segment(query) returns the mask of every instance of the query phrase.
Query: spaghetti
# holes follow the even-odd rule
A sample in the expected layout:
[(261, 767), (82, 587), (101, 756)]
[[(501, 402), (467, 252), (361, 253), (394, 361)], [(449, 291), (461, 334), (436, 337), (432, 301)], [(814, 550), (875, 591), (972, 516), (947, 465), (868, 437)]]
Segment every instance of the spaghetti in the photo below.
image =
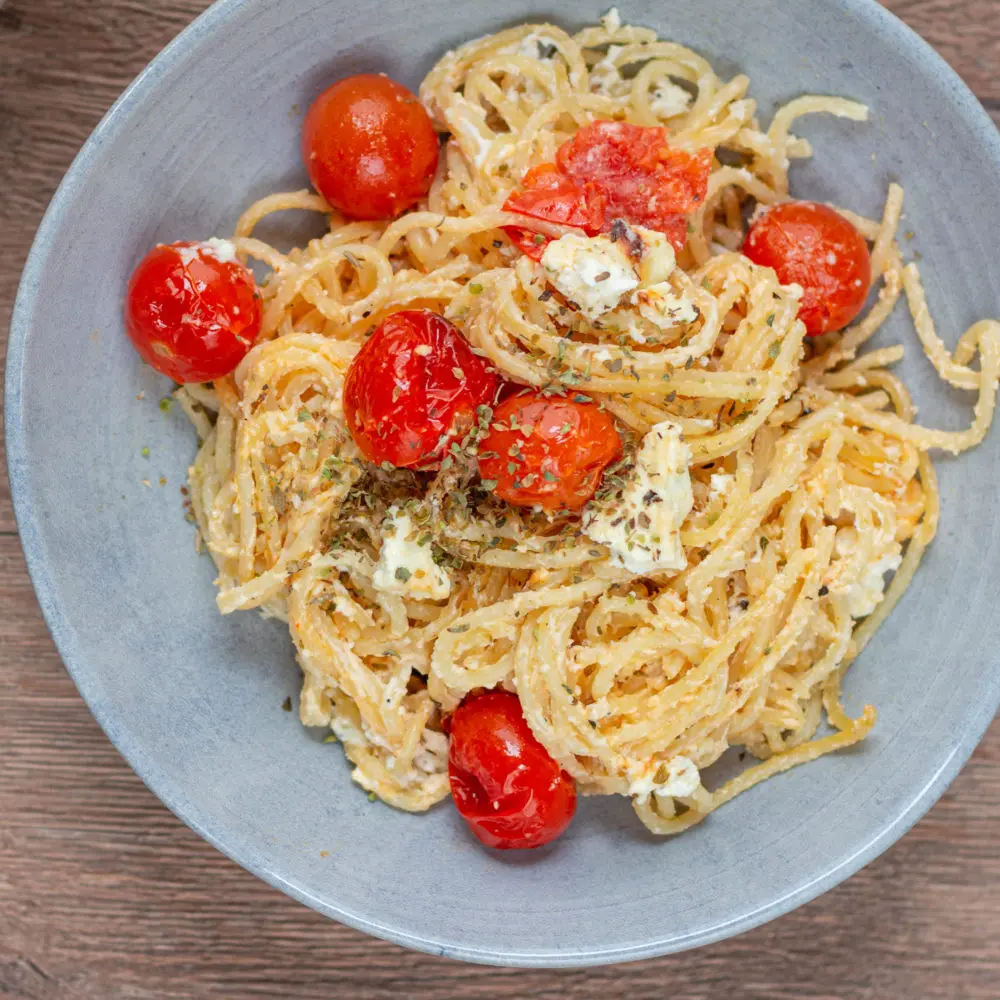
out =
[[(950, 355), (934, 330), (915, 263), (904, 265), (896, 238), (904, 192), (894, 184), (878, 221), (843, 212), (869, 242), (880, 295), (867, 315), (841, 335), (806, 341), (796, 289), (740, 254), (748, 209), (787, 201), (789, 161), (811, 156), (810, 144), (791, 132), (798, 117), (819, 112), (865, 121), (865, 107), (830, 97), (799, 97), (762, 128), (744, 75), (722, 81), (703, 57), (644, 28), (621, 26), (614, 12), (574, 36), (548, 24), (522, 25), (448, 52), (429, 73), (419, 93), (438, 130), (449, 134), (429, 196), (416, 209), (389, 223), (347, 222), (312, 193), (275, 194), (250, 207), (237, 225), (235, 247), (267, 267), (262, 338), (231, 376), (176, 392), (203, 442), (189, 478), (199, 536), (217, 565), (222, 613), (255, 608), (288, 624), (302, 670), (301, 722), (333, 729), (362, 787), (402, 810), (423, 811), (448, 795), (446, 716), (472, 690), (499, 686), (518, 694), (531, 731), (585, 793), (630, 795), (641, 821), (656, 834), (680, 833), (747, 788), (774, 774), (865, 738), (876, 720), (873, 707), (852, 720), (840, 705), (840, 678), (910, 583), (938, 523), (938, 498), (930, 449), (959, 453), (981, 442), (993, 417), (1000, 362), (1000, 323), (972, 326)], [(431, 476), (364, 462), (345, 425), (342, 401), (347, 368), (373, 326), (401, 307), (427, 307), (450, 318), (508, 380), (550, 391), (586, 394), (613, 415), (630, 444), (617, 475), (626, 481), (642, 437), (665, 421), (679, 429), (690, 452), (690, 510), (680, 531), (684, 568), (637, 576), (582, 531), (580, 516), (512, 508), (475, 486), (461, 460)], [(553, 160), (559, 147), (595, 119), (668, 126), (675, 150), (715, 149), (707, 197), (691, 217), (687, 242), (669, 279), (674, 294), (694, 307), (695, 323), (672, 329), (624, 308), (629, 337), (546, 295), (544, 273), (502, 234), (514, 224), (557, 239), (576, 229), (508, 213), (501, 208), (530, 168)], [(903, 356), (902, 346), (859, 353), (905, 295), (925, 354), (945, 381), (978, 394), (973, 424), (961, 433), (920, 428), (907, 389), (889, 368)], [(419, 600), (376, 585), (385, 521), (404, 505), (451, 580), (450, 596)], [(332, 215), (328, 234), (287, 255), (253, 236), (265, 216), (292, 209)], [(732, 747), (744, 748), (760, 761), (713, 791), (702, 773)], [(824, 714), (833, 732), (816, 737)]]

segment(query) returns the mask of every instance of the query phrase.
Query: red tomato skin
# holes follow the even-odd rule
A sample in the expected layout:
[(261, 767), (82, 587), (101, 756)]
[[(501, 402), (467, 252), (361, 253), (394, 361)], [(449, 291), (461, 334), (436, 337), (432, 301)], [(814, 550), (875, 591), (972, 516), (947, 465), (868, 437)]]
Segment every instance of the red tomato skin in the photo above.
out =
[[(556, 163), (538, 166), (523, 177), (522, 190), (509, 196), (504, 208), (533, 218), (576, 226), (590, 235), (609, 231), (616, 218), (664, 233), (678, 251), (685, 247), (688, 231), (688, 217), (705, 199), (714, 153), (709, 148), (692, 153), (669, 148), (666, 129), (602, 120), (583, 127), (557, 151)], [(532, 232), (508, 226), (507, 234), (531, 258), (539, 261), (549, 240), (538, 240)]]
[(156, 370), (182, 384), (215, 380), (232, 372), (252, 347), (261, 330), (262, 310), (259, 293), (252, 273), (243, 264), (221, 260), (208, 244), (182, 242), (155, 247), (138, 265), (131, 278), (126, 295), (125, 312), (126, 330), (140, 356)]
[[(607, 199), (605, 194), (597, 185), (587, 182), (582, 183), (562, 173), (555, 164), (547, 163), (528, 170), (522, 181), (522, 190), (510, 195), (504, 205), (504, 210), (537, 219), (579, 227), (590, 235), (599, 233), (604, 223)], [(505, 231), (524, 253), (534, 260), (540, 260), (550, 239), (522, 228), (505, 226)]]
[(573, 138), (561, 146), (557, 154), (557, 165), (569, 177), (598, 184), (607, 194), (604, 229), (608, 230), (615, 218), (623, 218), (632, 224), (664, 232), (677, 250), (682, 249), (687, 240), (687, 216), (705, 200), (713, 156), (712, 149), (703, 149), (693, 154), (668, 147), (668, 133), (662, 126), (649, 127), (614, 121), (596, 121), (580, 129)]
[(572, 779), (538, 742), (524, 718), (518, 696), (507, 692), (495, 691), (466, 699), (450, 717), (449, 777), (454, 804), (476, 838), (486, 846), (502, 850), (539, 848), (560, 837), (570, 825), (576, 810), (576, 786)]
[(405, 87), (381, 75), (363, 74), (339, 80), (319, 96), (307, 114), (302, 137), (303, 156), (314, 187), (331, 205), (346, 216), (364, 220), (390, 220), (427, 195), (439, 160), (439, 141), (432, 122), (416, 96)]
[[(603, 471), (622, 455), (621, 440), (611, 417), (597, 405), (557, 396), (547, 397), (532, 389), (506, 399), (495, 408), (490, 430), (480, 442), (479, 470), (482, 478), (497, 481), (495, 494), (514, 506), (537, 506), (549, 511), (582, 509), (597, 490)], [(520, 454), (510, 454), (516, 446)], [(512, 416), (518, 427), (511, 427)], [(515, 472), (508, 471), (513, 463)]]
[(743, 249), (743, 254), (758, 265), (774, 268), (782, 285), (798, 283), (804, 290), (799, 313), (810, 337), (843, 329), (855, 319), (865, 304), (871, 284), (871, 258), (866, 241), (856, 227), (834, 210), (822, 204), (806, 202), (788, 202), (776, 205), (766, 211), (750, 228)]
[(451, 442), (462, 438), (477, 420), (477, 406), (493, 404), (500, 388), (500, 379), (487, 361), (475, 354), (457, 327), (436, 313), (424, 309), (399, 311), (386, 318), (362, 347), (349, 368), (344, 390), (344, 408), (348, 426), (363, 456), (376, 463), (390, 462), (393, 466), (424, 469), (437, 468)]

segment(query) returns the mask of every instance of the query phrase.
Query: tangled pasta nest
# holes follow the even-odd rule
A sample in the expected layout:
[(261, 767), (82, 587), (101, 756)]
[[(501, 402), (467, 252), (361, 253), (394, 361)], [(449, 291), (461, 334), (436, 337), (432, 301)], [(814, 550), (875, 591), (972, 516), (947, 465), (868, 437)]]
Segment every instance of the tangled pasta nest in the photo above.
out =
[[(443, 716), (473, 689), (501, 686), (518, 694), (531, 730), (585, 793), (632, 795), (638, 816), (654, 833), (678, 833), (762, 778), (862, 739), (874, 723), (874, 709), (849, 719), (840, 706), (840, 678), (910, 582), (937, 525), (938, 501), (929, 449), (959, 452), (980, 443), (992, 419), (1000, 359), (1000, 324), (984, 321), (968, 331), (950, 356), (933, 328), (915, 264), (904, 265), (895, 237), (904, 194), (893, 185), (880, 221), (843, 212), (870, 242), (879, 298), (866, 316), (842, 334), (805, 342), (796, 290), (739, 254), (749, 207), (787, 200), (789, 162), (812, 154), (808, 143), (790, 132), (797, 117), (818, 111), (864, 121), (867, 109), (846, 100), (805, 96), (781, 108), (765, 130), (743, 75), (722, 81), (702, 56), (610, 16), (573, 36), (552, 25), (522, 25), (448, 52), (427, 76), (420, 95), (440, 131), (450, 133), (427, 201), (391, 223), (346, 222), (313, 193), (278, 194), (252, 205), (236, 227), (236, 247), (268, 267), (263, 336), (232, 377), (177, 391), (203, 442), (189, 480), (200, 537), (218, 566), (221, 612), (256, 608), (288, 623), (303, 673), (301, 722), (333, 729), (364, 788), (402, 810), (423, 811), (449, 794)], [(477, 487), (473, 468), (460, 462), (434, 475), (378, 468), (362, 460), (345, 426), (341, 395), (345, 373), (368, 332), (392, 311), (416, 305), (443, 313), (511, 381), (594, 398), (616, 418), (628, 444), (665, 419), (680, 427), (692, 454), (693, 509), (680, 533), (688, 568), (647, 577), (631, 576), (581, 532), (580, 517), (512, 509)], [(528, 169), (546, 161), (582, 126), (600, 118), (667, 126), (674, 148), (716, 150), (708, 189), (670, 282), (699, 309), (695, 324), (664, 330), (635, 315), (639, 339), (602, 327), (547, 296), (540, 270), (502, 235), (502, 226), (525, 222), (500, 208)], [(907, 298), (924, 351), (944, 380), (979, 394), (972, 427), (958, 434), (920, 428), (907, 389), (890, 370), (902, 346), (859, 353), (903, 296)], [(455, 585), (446, 601), (415, 600), (378, 590), (373, 581), (387, 509), (407, 499)], [(252, 236), (262, 218), (291, 208), (331, 215), (328, 234), (286, 255)], [(717, 789), (706, 788), (701, 774), (731, 746), (746, 749), (760, 761)], [(567, 228), (533, 221), (532, 229), (558, 238)], [(833, 731), (816, 738), (824, 713)], [(883, 572), (897, 570), (884, 595)]]

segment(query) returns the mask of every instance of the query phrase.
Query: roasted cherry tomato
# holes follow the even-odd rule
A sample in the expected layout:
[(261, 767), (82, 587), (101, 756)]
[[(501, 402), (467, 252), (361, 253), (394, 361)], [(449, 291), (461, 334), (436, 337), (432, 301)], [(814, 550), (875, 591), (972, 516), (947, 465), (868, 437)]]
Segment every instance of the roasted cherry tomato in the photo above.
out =
[(379, 220), (394, 218), (428, 193), (438, 162), (439, 141), (430, 118), (416, 96), (408, 89), (382, 75), (363, 74), (343, 79), (331, 86), (313, 103), (305, 122), (303, 134), (303, 155), (315, 189), (333, 206), (347, 216), (358, 219)]
[(871, 261), (867, 244), (861, 233), (844, 217), (825, 205), (806, 202), (788, 202), (771, 207), (750, 227), (742, 253), (757, 264), (774, 269), (782, 285), (796, 283), (804, 288), (799, 313), (810, 337), (842, 329), (858, 316), (867, 298), (871, 280)]
[(160, 372), (180, 383), (211, 381), (233, 371), (253, 345), (261, 330), (262, 312), (259, 293), (252, 273), (238, 259), (233, 245), (220, 239), (203, 243), (183, 242), (155, 247), (135, 269), (128, 288), (125, 312), (126, 330), (142, 358)]
[(669, 147), (666, 130), (661, 127), (644, 127), (616, 121), (597, 121), (580, 129), (557, 153), (557, 164), (564, 174), (578, 181), (597, 184), (607, 195), (604, 230), (608, 230), (615, 218), (623, 218), (630, 223), (665, 233), (679, 251), (687, 240), (687, 217), (705, 199), (713, 155), (712, 149), (704, 149), (692, 154)]
[[(540, 220), (576, 226), (593, 236), (600, 232), (604, 223), (607, 197), (596, 184), (580, 182), (563, 174), (555, 164), (547, 163), (531, 169), (523, 178), (521, 191), (513, 193), (504, 204), (504, 210)], [(544, 236), (518, 227), (505, 227), (508, 235), (531, 259), (540, 260), (549, 239)]]
[(557, 396), (547, 397), (533, 390), (505, 399), (495, 410), (490, 430), (480, 442), (479, 469), (483, 479), (496, 481), (495, 494), (515, 506), (537, 506), (547, 510), (580, 510), (594, 496), (604, 469), (622, 455), (621, 441), (611, 417), (595, 404)]
[(439, 465), (450, 443), (463, 437), (477, 420), (477, 407), (495, 402), (501, 381), (489, 363), (474, 353), (458, 329), (444, 318), (428, 310), (405, 310), (390, 315), (372, 334), (353, 361), (344, 387), (344, 408), (351, 435), (366, 458), (377, 463), (388, 462), (397, 467), (433, 468)]
[[(610, 230), (615, 218), (665, 233), (678, 251), (687, 243), (687, 217), (705, 199), (713, 155), (709, 148), (692, 154), (669, 147), (665, 128), (639, 126), (613, 121), (598, 121), (584, 127), (558, 150), (556, 164), (545, 164), (528, 172), (523, 179), (523, 190), (510, 195), (503, 208), (541, 220), (577, 226), (591, 235)], [(506, 231), (524, 252), (535, 259), (540, 259), (548, 240), (530, 232), (511, 227)]]
[(538, 848), (558, 838), (568, 828), (576, 809), (576, 784), (536, 739), (524, 718), (519, 699), (512, 693), (496, 691), (467, 699), (450, 717), (449, 776), (452, 796), (458, 810), (474, 835), (485, 845), (499, 849)]

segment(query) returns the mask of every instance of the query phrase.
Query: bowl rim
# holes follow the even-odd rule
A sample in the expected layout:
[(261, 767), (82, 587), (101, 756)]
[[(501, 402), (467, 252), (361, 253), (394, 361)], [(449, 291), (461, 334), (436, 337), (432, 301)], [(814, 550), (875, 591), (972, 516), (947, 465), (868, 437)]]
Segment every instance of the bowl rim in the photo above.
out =
[[(74, 159), (46, 209), (24, 267), (11, 318), (4, 386), (4, 415), (7, 464), (14, 513), (30, 579), (47, 626), (67, 670), (88, 707), (107, 737), (144, 784), (177, 818), (231, 860), (298, 901), (350, 927), (406, 947), (448, 958), (493, 966), (537, 968), (576, 968), (652, 958), (710, 944), (752, 929), (785, 914), (835, 887), (887, 850), (933, 806), (967, 762), (1000, 708), (1000, 671), (995, 671), (951, 751), (904, 810), (841, 863), (748, 912), (701, 931), (626, 947), (515, 953), (439, 940), (371, 919), (316, 897), (305, 886), (288, 881), (257, 857), (247, 857), (228, 842), (227, 834), (202, 824), (197, 807), (167, 780), (109, 706), (102, 706), (90, 681), (85, 657), (79, 652), (72, 625), (55, 599), (54, 575), (41, 540), (42, 531), (31, 507), (27, 477), (30, 461), (22, 412), (25, 357), (38, 286), (60, 224), (98, 152), (133, 109), (140, 105), (194, 43), (202, 43), (225, 28), (230, 17), (246, 0), (217, 0), (183, 30), (142, 71), (108, 110)], [(982, 104), (953, 68), (919, 34), (875, 0), (821, 0), (856, 15), (870, 31), (882, 31), (894, 46), (908, 47), (914, 59), (952, 88), (955, 100), (971, 122), (983, 126), (976, 134), (1000, 168), (1000, 134)]]

